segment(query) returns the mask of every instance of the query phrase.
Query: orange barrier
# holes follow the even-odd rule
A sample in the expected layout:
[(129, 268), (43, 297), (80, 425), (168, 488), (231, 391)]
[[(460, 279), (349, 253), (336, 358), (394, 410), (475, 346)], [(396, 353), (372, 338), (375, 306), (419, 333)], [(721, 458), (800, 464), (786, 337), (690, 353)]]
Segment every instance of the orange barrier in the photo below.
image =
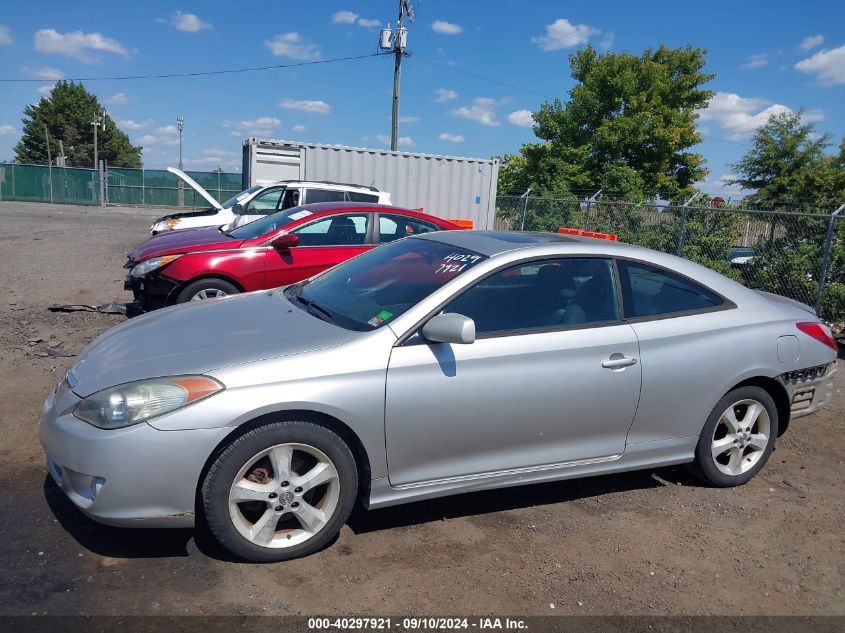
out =
[(558, 233), (603, 239), (614, 241), (618, 241), (618, 236), (614, 234), (602, 233), (562, 227), (558, 229)]
[(473, 221), (469, 219), (453, 219), (447, 218), (447, 222), (448, 221), (464, 229), (473, 229)]

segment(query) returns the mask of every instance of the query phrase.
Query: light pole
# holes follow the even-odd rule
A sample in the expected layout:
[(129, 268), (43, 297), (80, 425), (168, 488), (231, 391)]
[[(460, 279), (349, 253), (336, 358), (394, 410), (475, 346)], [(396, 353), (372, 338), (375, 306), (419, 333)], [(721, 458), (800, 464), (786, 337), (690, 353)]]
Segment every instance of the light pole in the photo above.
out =
[(392, 101), (391, 146), (392, 151), (398, 150), (400, 81), (402, 57), (410, 54), (406, 51), (407, 39), (407, 30), (404, 25), (404, 19), (406, 15), (412, 23), (416, 17), (410, 0), (399, 0), (398, 13), (398, 25), (395, 32), (391, 32), (390, 27), (381, 30), (379, 40), (379, 49), (384, 50), (392, 50), (395, 57), (394, 66), (393, 94)]
[[(182, 150), (182, 136), (184, 125), (184, 116), (178, 115), (176, 121), (177, 127), (179, 134), (179, 168), (181, 172), (183, 167)], [(178, 203), (179, 207), (184, 207), (184, 184), (182, 179), (180, 177), (178, 185)]]
[(91, 123), (94, 129), (94, 169), (97, 170), (99, 165), (98, 160), (98, 148), (97, 131), (100, 126), (105, 131), (106, 109), (101, 109), (95, 116), (94, 120)]

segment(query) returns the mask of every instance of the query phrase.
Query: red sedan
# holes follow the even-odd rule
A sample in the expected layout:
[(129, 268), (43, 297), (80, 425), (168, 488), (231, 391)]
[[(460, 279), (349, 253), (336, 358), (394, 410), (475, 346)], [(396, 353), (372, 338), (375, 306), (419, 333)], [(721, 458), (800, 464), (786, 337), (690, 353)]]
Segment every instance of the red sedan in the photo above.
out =
[(139, 308), (149, 310), (178, 303), (282, 286), (302, 280), (383, 243), (407, 236), (434, 231), (461, 229), (457, 224), (419, 212), (377, 204), (336, 202), (301, 206), (265, 217), (228, 232), (214, 227), (167, 232), (153, 237), (129, 252), (126, 266), (130, 271), (125, 286), (133, 291)]

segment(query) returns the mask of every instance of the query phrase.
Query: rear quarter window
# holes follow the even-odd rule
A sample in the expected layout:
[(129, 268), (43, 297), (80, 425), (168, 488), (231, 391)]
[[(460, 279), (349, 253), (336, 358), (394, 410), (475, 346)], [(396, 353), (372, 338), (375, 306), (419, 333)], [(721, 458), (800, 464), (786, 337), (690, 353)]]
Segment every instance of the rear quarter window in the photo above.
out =
[(620, 260), (619, 265), (626, 319), (705, 310), (722, 305), (724, 301), (718, 294), (682, 276), (663, 269), (644, 264)]

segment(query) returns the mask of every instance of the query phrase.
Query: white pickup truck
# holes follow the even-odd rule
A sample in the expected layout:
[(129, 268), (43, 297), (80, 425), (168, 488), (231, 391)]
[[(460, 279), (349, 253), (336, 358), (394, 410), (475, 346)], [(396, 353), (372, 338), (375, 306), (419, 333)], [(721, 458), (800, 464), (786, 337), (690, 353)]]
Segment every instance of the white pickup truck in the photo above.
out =
[(180, 212), (163, 216), (155, 220), (151, 227), (151, 235), (171, 230), (219, 226), (236, 228), (266, 215), (305, 204), (321, 202), (368, 202), (390, 205), (390, 194), (371, 187), (336, 182), (288, 180), (256, 185), (245, 190), (221, 204), (194, 180), (181, 170), (171, 167), (167, 169), (199, 193), (211, 205), (207, 210)]

